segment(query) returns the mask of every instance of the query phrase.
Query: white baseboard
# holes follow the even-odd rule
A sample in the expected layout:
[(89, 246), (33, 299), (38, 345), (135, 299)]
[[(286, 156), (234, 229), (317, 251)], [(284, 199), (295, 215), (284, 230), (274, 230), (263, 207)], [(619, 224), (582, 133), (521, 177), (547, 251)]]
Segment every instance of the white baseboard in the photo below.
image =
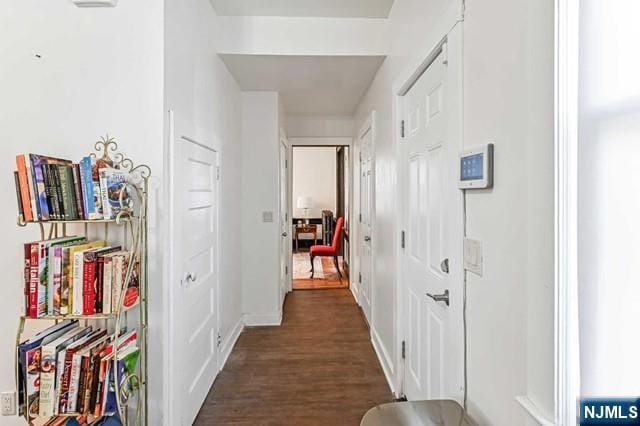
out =
[(281, 325), (282, 319), (282, 312), (277, 313), (269, 314), (244, 314), (243, 317), (245, 326), (277, 326)]
[(522, 407), (530, 417), (533, 420), (537, 423), (542, 426), (556, 426), (556, 423), (547, 416), (540, 407), (539, 407), (527, 396), (516, 396), (516, 400)]
[(371, 340), (376, 354), (382, 367), (385, 377), (394, 395), (398, 395), (394, 378), (394, 366), (390, 356), (388, 352), (385, 348), (378, 334), (372, 326), (371, 329)]
[(356, 302), (356, 304), (360, 305), (358, 298), (358, 294), (356, 284), (352, 282), (351, 282), (349, 286), (349, 288)]
[(244, 321), (241, 316), (234, 326), (229, 334), (225, 338), (222, 344), (220, 355), (220, 369), (221, 371), (228, 359), (239, 337), (244, 329)]

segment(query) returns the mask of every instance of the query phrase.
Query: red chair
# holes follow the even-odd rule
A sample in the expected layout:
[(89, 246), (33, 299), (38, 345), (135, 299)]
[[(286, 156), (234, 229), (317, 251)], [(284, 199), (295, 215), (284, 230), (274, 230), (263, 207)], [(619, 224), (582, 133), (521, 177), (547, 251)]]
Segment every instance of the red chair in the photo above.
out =
[(337, 220), (334, 232), (332, 244), (331, 246), (325, 245), (315, 245), (310, 248), (311, 271), (311, 278), (313, 278), (314, 272), (314, 257), (333, 257), (336, 268), (340, 277), (342, 277), (338, 264), (338, 257), (340, 250), (341, 239), (343, 228), (343, 218), (341, 217), (337, 219)]

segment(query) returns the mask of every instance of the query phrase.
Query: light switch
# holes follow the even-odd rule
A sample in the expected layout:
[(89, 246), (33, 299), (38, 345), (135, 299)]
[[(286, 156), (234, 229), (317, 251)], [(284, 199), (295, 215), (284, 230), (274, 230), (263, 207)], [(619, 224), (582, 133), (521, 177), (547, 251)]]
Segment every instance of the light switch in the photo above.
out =
[(265, 223), (270, 223), (274, 221), (273, 216), (274, 218), (274, 213), (271, 211), (263, 211), (262, 214), (262, 221)]
[(484, 275), (483, 274), (483, 258), (482, 241), (470, 239), (465, 237), (463, 245), (463, 249), (464, 265), (465, 269), (474, 273), (480, 276)]

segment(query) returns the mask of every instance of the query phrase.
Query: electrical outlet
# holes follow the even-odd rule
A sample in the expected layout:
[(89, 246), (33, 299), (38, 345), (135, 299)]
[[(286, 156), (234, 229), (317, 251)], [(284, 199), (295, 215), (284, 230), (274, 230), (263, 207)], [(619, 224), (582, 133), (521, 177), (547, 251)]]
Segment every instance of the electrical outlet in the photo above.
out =
[(16, 414), (16, 397), (15, 392), (11, 391), (7, 391), (9, 392), (4, 392), (0, 394), (1, 414), (4, 416), (10, 416)]

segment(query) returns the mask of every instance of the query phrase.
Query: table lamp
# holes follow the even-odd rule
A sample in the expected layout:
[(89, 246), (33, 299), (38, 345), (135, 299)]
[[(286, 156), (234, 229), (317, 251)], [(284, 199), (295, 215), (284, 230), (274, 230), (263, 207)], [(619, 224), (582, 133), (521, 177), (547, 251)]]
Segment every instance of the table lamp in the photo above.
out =
[(308, 210), (312, 207), (313, 203), (312, 197), (308, 196), (301, 196), (297, 198), (297, 208), (300, 209), (304, 209), (305, 224), (309, 224), (308, 214)]

